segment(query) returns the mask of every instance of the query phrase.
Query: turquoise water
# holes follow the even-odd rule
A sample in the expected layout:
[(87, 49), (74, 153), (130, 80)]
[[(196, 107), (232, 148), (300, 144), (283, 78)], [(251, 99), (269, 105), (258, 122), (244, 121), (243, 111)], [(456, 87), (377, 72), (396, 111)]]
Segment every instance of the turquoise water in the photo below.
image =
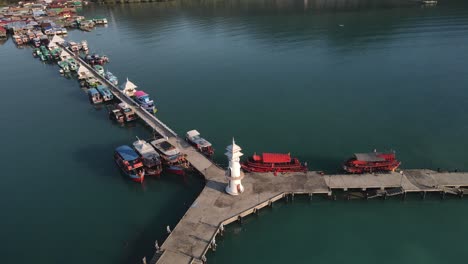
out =
[[(86, 16), (106, 16), (110, 25), (91, 32), (71, 31), (68, 38), (78, 41), (86, 38), (91, 49), (111, 57), (109, 69), (122, 80), (127, 77), (153, 96), (158, 105), (158, 116), (181, 135), (192, 128), (198, 129), (217, 149), (215, 160), (224, 164), (223, 150), (233, 136), (247, 155), (264, 151), (292, 152), (313, 169), (336, 172), (342, 161), (354, 152), (395, 149), (405, 168), (435, 168), (468, 170), (465, 147), (468, 141), (467, 109), (468, 5), (465, 1), (447, 0), (429, 8), (410, 1), (193, 1), (89, 7), (83, 11)], [(18, 49), (8, 40), (0, 49), (3, 101), (0, 105), (2, 149), (1, 153), (4, 180), (0, 187), (3, 216), (0, 221), (2, 238), (1, 263), (61, 263), (135, 263), (152, 254), (154, 239), (164, 239), (166, 225), (174, 226), (201, 189), (203, 182), (196, 174), (183, 179), (168, 174), (157, 180), (149, 180), (142, 186), (128, 181), (114, 165), (111, 155), (115, 146), (131, 143), (136, 136), (147, 137), (151, 133), (139, 124), (129, 127), (121, 127), (109, 122), (105, 108), (92, 107), (77, 82), (59, 76), (57, 66), (42, 64), (31, 56), (31, 48)], [(213, 263), (232, 263), (240, 258), (246, 263), (316, 262), (321, 263), (395, 262), (406, 263), (460, 261), (467, 228), (463, 224), (467, 203), (462, 200), (440, 201), (436, 197), (422, 202), (415, 198), (402, 203), (396, 200), (363, 202), (296, 201), (292, 206), (279, 204), (271, 211), (262, 212), (260, 218), (249, 218), (243, 226), (230, 226), (226, 237), (219, 241), (218, 252), (207, 257)]]

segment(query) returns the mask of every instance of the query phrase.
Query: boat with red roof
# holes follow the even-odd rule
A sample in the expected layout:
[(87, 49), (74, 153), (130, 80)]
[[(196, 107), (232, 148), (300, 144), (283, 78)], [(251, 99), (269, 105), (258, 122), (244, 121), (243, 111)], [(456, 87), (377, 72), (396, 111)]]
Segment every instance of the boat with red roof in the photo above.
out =
[(394, 171), (400, 166), (401, 162), (397, 160), (394, 152), (388, 153), (382, 153), (376, 151), (369, 153), (357, 153), (351, 158), (346, 161), (343, 167), (344, 170), (349, 173), (358, 174), (366, 173)]
[(248, 172), (261, 172), (259, 173), (268, 172), (280, 173), (295, 172), (307, 172), (307, 165), (302, 163), (296, 158), (292, 158), (288, 152), (288, 154), (274, 153), (264, 153), (260, 155), (255, 154), (245, 162), (241, 164), (242, 169)]

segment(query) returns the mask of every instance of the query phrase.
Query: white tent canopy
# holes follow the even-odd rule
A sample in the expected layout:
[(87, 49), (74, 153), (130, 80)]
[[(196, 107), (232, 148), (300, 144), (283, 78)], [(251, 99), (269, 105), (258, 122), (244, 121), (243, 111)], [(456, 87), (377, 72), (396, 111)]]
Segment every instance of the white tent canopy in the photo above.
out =
[(123, 84), (123, 88), (124, 92), (126, 90), (133, 90), (137, 88), (137, 86), (135, 84), (128, 80), (128, 77), (127, 79), (124, 85)]
[(80, 66), (78, 70), (78, 75), (81, 77), (85, 77), (89, 75), (90, 75), (90, 71), (85, 67), (84, 66)]
[(58, 35), (54, 35), (52, 39), (49, 43), (48, 47), (50, 48), (54, 48), (58, 47), (57, 43), (58, 43), (62, 44), (61, 43), (65, 42), (65, 40), (59, 36)]

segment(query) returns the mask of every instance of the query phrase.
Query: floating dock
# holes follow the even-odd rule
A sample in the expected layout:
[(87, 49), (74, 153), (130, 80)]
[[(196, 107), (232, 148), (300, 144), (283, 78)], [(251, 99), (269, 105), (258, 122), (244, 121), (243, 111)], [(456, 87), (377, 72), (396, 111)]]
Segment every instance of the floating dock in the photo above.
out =
[(307, 195), (311, 198), (315, 195), (324, 195), (334, 200), (336, 191), (348, 194), (348, 198), (354, 193), (361, 193), (363, 198), (369, 198), (385, 197), (400, 195), (404, 198), (407, 193), (420, 193), (424, 198), (426, 193), (432, 192), (439, 193), (443, 198), (447, 194), (462, 197), (468, 191), (468, 173), (448, 172), (437, 172), (430, 170), (408, 170), (399, 172), (355, 175), (351, 174), (335, 175), (324, 175), (318, 172), (277, 174), (269, 173), (256, 174), (252, 173), (246, 174), (242, 182), (245, 190), (241, 195), (233, 196), (226, 194), (225, 189), (227, 182), (224, 170), (200, 153), (155, 116), (142, 108), (131, 98), (127, 96), (117, 87), (98, 74), (94, 69), (73, 53), (63, 46), (65, 52), (76, 59), (80, 65), (87, 68), (96, 78), (109, 87), (114, 96), (131, 107), (140, 118), (149, 126), (161, 135), (167, 137), (170, 142), (179, 148), (181, 152), (187, 155), (187, 159), (194, 168), (204, 176), (206, 184), (203, 190), (161, 246), (156, 245), (156, 252), (149, 262), (153, 264), (181, 264), (202, 263), (206, 262), (206, 254), (209, 249), (216, 249), (216, 235), (223, 233), (225, 226), (236, 221), (242, 221), (243, 217), (255, 213), (281, 199), (293, 199), (295, 195)]

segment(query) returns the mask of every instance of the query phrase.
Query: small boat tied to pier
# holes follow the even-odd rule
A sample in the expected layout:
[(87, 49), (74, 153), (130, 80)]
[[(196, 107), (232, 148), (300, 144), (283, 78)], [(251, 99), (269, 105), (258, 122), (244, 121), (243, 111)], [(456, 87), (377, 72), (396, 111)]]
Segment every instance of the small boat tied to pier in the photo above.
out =
[(270, 172), (277, 173), (300, 172), (307, 172), (308, 169), (306, 164), (302, 164), (297, 158), (292, 158), (288, 152), (288, 154), (274, 153), (264, 153), (260, 155), (255, 154), (246, 161), (241, 164), (241, 168), (247, 172), (254, 172), (261, 173)]
[(125, 174), (133, 181), (142, 183), (144, 180), (145, 172), (143, 167), (143, 163), (141, 159), (137, 153), (130, 147), (126, 145), (123, 145), (116, 148), (114, 154), (114, 159), (116, 163), (120, 168), (123, 172)]
[(143, 91), (139, 90), (141, 91), (135, 91), (134, 94), (134, 98), (135, 102), (148, 112), (152, 114), (156, 113), (157, 110), (154, 104), (154, 101), (150, 99), (149, 95)]
[(358, 153), (354, 154), (354, 156), (347, 160), (343, 166), (343, 168), (346, 172), (354, 174), (358, 174), (378, 172), (387, 172), (394, 171), (400, 166), (401, 162), (397, 160), (394, 152), (388, 153), (382, 153), (375, 151), (370, 153)]
[(101, 95), (96, 88), (92, 88), (88, 90), (88, 94), (90, 102), (93, 104), (98, 104), (103, 102), (103, 99)]
[(186, 158), (186, 155), (181, 153), (179, 149), (175, 146), (170, 143), (166, 137), (157, 139), (151, 141), (151, 144), (161, 156), (164, 167), (167, 172), (182, 175), (186, 175), (184, 170), (189, 168), (189, 164)]
[(162, 164), (160, 156), (156, 150), (155, 150), (151, 144), (144, 140), (137, 138), (137, 141), (133, 142), (133, 147), (138, 154), (139, 154), (142, 159), (145, 171), (147, 176), (159, 176), (162, 171)]
[(206, 156), (210, 158), (211, 158), (214, 153), (214, 150), (211, 143), (206, 140), (200, 136), (200, 133), (196, 130), (191, 130), (186, 133), (186, 141), (190, 143), (193, 146), (200, 152)]

